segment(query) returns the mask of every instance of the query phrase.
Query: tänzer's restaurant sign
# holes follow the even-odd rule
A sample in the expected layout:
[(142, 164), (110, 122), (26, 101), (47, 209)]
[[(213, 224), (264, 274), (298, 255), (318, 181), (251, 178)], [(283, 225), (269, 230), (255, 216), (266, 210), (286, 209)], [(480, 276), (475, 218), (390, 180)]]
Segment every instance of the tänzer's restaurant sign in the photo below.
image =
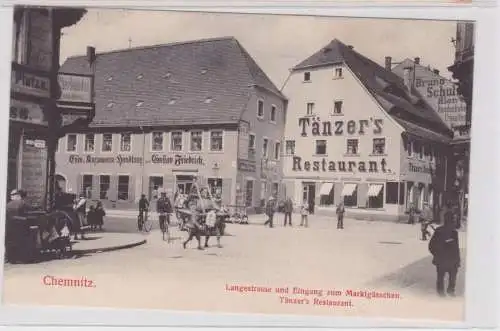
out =
[[(383, 119), (372, 118), (369, 120), (325, 121), (321, 121), (319, 117), (303, 117), (298, 120), (302, 138), (311, 135), (316, 137), (321, 136), (326, 137), (331, 136), (354, 135), (360, 135), (371, 134), (378, 135), (382, 134), (383, 124)], [(376, 173), (380, 172), (385, 173), (391, 171), (387, 167), (387, 162), (385, 158), (376, 160), (356, 161), (331, 160), (326, 158), (316, 159), (313, 161), (305, 160), (299, 156), (293, 156), (292, 171), (323, 172), (344, 172), (348, 173), (359, 172), (363, 172)]]
[(143, 164), (143, 158), (129, 155), (105, 156), (96, 156), (88, 155), (84, 156), (78, 155), (69, 155), (69, 164), (91, 164), (95, 165), (100, 164), (117, 164), (120, 166), (124, 165), (137, 164)]

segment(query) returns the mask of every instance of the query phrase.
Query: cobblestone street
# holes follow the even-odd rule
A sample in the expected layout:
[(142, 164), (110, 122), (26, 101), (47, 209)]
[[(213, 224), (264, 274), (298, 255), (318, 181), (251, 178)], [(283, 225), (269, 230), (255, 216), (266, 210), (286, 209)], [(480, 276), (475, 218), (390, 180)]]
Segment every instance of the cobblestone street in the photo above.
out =
[[(311, 217), (310, 228), (292, 227), (283, 228), (281, 214), (274, 229), (257, 224), (249, 225), (227, 225), (228, 235), (222, 238), (223, 247), (217, 249), (215, 237), (210, 240), (211, 248), (198, 252), (194, 239), (185, 250), (181, 246), (186, 233), (174, 230), (172, 243), (164, 242), (157, 228), (148, 235), (146, 244), (134, 248), (30, 265), (6, 265), (3, 301), (8, 304), (36, 304), (96, 306), (135, 308), (198, 310), (243, 313), (301, 314), (359, 316), (461, 320), (464, 313), (464, 266), (459, 273), (456, 298), (439, 298), (434, 294), (435, 274), (426, 243), (419, 240), (419, 226), (415, 225), (347, 220), (343, 231), (336, 229), (333, 221), (319, 217)], [(43, 284), (49, 282), (46, 276), (75, 279), (85, 278), (92, 281), (91, 287), (61, 287)], [(347, 290), (387, 292), (400, 297), (391, 299), (345, 296)], [(236, 286), (272, 287), (272, 293), (256, 292), (254, 288), (239, 293)], [(460, 232), (461, 246), (465, 248), (465, 232)], [(336, 296), (326, 296), (328, 289)], [(278, 287), (283, 289), (279, 294), (274, 291)], [(293, 294), (294, 288), (298, 291), (303, 294)], [(320, 297), (317, 290), (324, 290)], [(461, 258), (465, 261), (465, 249)], [(304, 290), (314, 292), (307, 295)]]

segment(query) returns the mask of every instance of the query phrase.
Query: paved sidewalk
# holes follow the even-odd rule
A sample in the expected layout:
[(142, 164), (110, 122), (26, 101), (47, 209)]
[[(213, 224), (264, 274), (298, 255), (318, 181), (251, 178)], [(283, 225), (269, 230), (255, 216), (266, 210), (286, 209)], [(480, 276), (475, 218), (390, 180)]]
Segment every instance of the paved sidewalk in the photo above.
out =
[(135, 247), (146, 243), (145, 235), (135, 234), (113, 233), (101, 232), (103, 233), (87, 233), (84, 240), (72, 240), (73, 245), (72, 248), (73, 253), (80, 254), (86, 254), (110, 251)]

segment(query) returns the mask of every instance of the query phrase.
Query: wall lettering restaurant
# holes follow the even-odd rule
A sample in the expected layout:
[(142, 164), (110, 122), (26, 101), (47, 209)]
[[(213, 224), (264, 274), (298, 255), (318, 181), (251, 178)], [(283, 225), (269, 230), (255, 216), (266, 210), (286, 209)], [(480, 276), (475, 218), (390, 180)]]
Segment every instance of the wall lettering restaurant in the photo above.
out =
[(380, 172), (386, 173), (391, 171), (387, 167), (387, 162), (384, 157), (379, 161), (358, 161), (360, 162), (352, 161), (330, 161), (323, 157), (321, 161), (302, 161), (302, 158), (298, 156), (293, 156), (293, 165), (292, 170), (295, 171), (335, 172), (347, 172), (351, 173), (356, 172), (368, 172), (375, 173)]

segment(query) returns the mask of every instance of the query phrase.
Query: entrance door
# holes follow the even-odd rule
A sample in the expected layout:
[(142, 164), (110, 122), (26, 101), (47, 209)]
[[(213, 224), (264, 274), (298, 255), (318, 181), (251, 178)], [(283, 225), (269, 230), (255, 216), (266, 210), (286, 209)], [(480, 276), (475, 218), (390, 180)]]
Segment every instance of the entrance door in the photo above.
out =
[(314, 183), (304, 183), (303, 186), (303, 200), (307, 201), (309, 205), (309, 212), (314, 215), (315, 203), (315, 189), (316, 187)]
[(159, 190), (157, 189), (163, 187), (163, 177), (157, 176), (152, 176), (150, 177), (149, 178), (149, 190), (148, 188), (149, 196), (149, 201), (151, 201), (153, 197), (153, 192)]
[(177, 175), (176, 178), (176, 186), (179, 193), (188, 194), (191, 192), (194, 176), (186, 175)]

